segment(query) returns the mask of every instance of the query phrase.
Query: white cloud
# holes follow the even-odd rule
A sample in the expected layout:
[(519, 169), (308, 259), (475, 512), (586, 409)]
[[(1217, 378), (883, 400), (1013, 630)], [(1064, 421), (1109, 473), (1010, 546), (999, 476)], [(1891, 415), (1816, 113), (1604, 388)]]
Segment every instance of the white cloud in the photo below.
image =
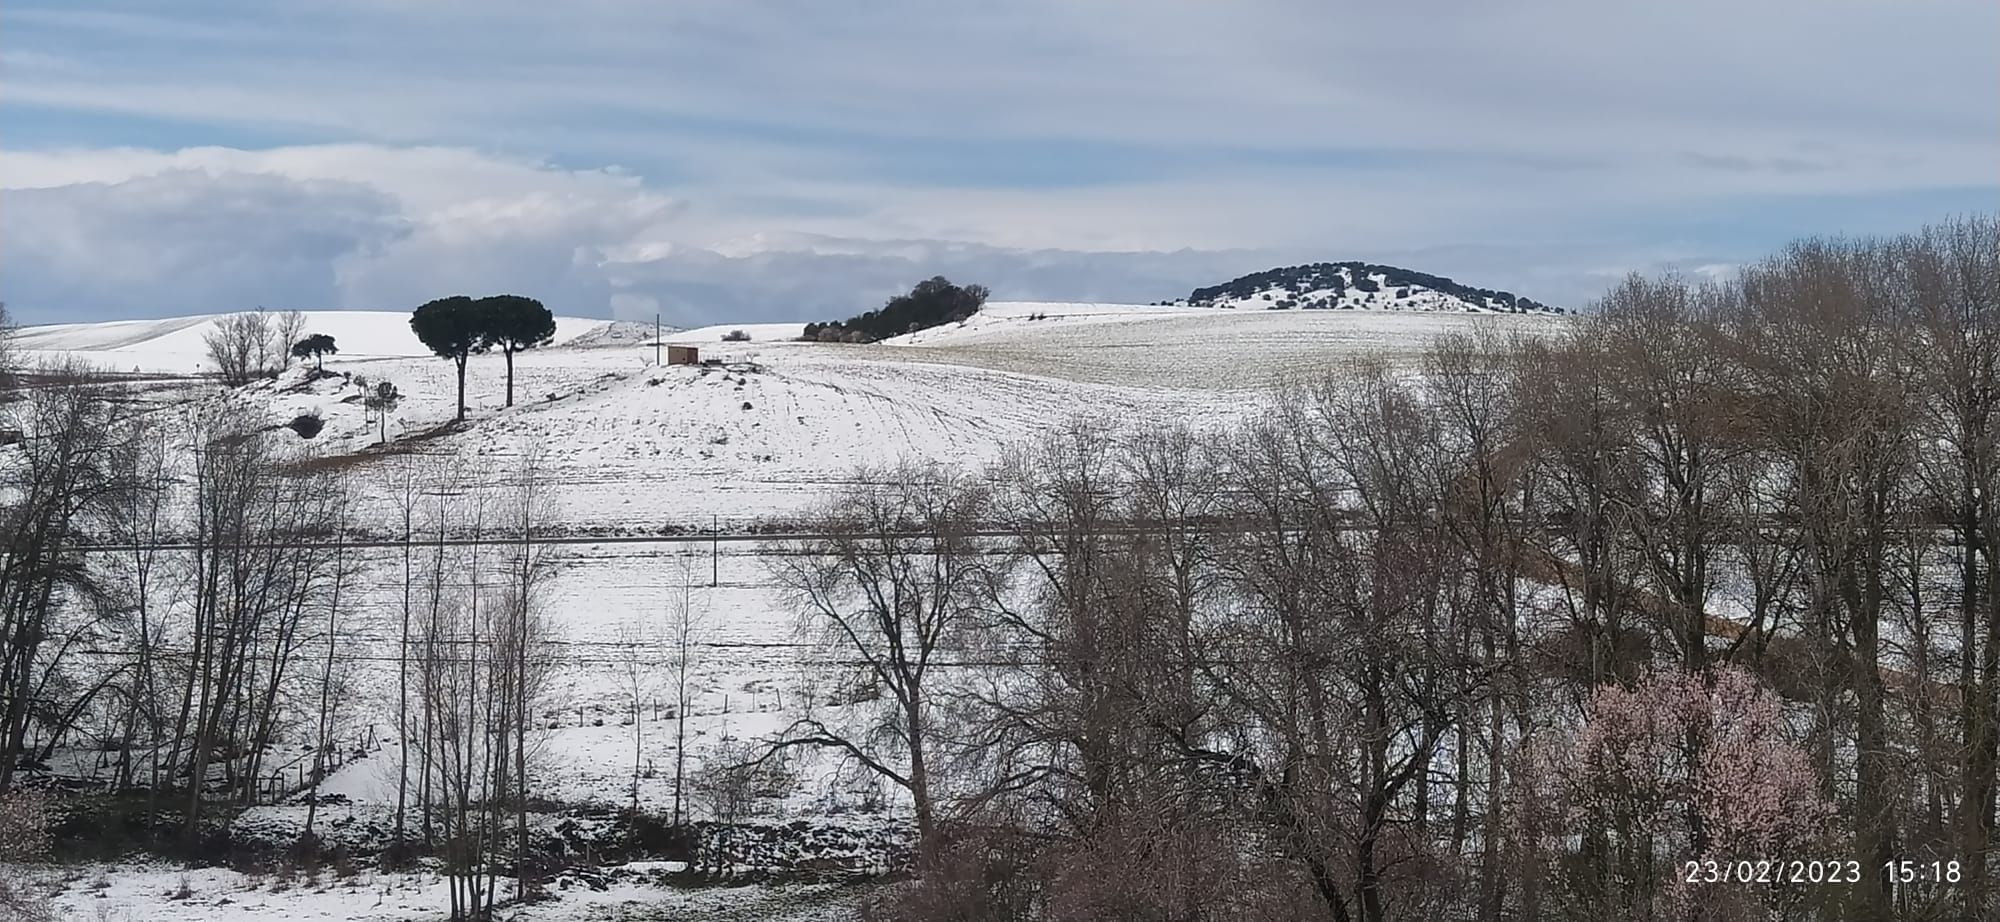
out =
[[(670, 194), (619, 168), (577, 169), (453, 148), (346, 144), (247, 151), (212, 147), (169, 152), (120, 149), (1, 153), (0, 294), (25, 321), (218, 311), (250, 306), (394, 309), (452, 293), (524, 292), (565, 313), (645, 319), (657, 311), (677, 325), (737, 320), (826, 318), (861, 310), (933, 273), (986, 284), (1003, 298), (1156, 300), (1279, 263), (1358, 258), (1401, 264), (1562, 304), (1581, 305), (1626, 270), (1729, 263), (1757, 254), (1630, 235), (1600, 240), (1564, 226), (1587, 209), (1545, 214), (1530, 206), (1561, 191), (1563, 179), (1536, 173), (1506, 181), (1478, 170), (1441, 178), (1391, 169), (1347, 181), (1318, 181), (1297, 168), (1249, 171), (1235, 180), (1135, 183), (1010, 191), (849, 183), (795, 183), (775, 190), (805, 210), (768, 209), (725, 188)], [(1590, 200), (1608, 209), (1652, 204), (1660, 193), (1601, 179)]]
[(108, 317), (224, 310), (250, 306), (396, 308), (450, 293), (527, 292), (565, 313), (643, 318), (659, 310), (678, 325), (732, 319), (825, 317), (861, 309), (925, 276), (941, 272), (987, 283), (1013, 297), (1158, 298), (1210, 281), (1218, 271), (1255, 269), (1262, 258), (1238, 254), (1115, 253), (998, 247), (975, 242), (844, 237), (791, 232), (737, 236), (719, 250), (702, 244), (718, 232), (714, 224), (684, 220), (685, 205), (617, 172), (567, 170), (452, 150), (344, 146), (253, 151), (208, 148), (170, 153), (122, 150), (6, 155), (0, 167), (8, 208), (0, 230), (0, 280), (16, 314), (31, 323), (86, 314)]
[(689, 169), (731, 174), (770, 160), (798, 164), (818, 131), (890, 147), (903, 138), (1065, 139), (1152, 146), (1212, 142), (1276, 150), (1352, 147), (1637, 161), (1678, 152), (1761, 163), (1808, 156), (1840, 169), (1888, 156), (1909, 160), (1931, 179), (1991, 179), (1967, 153), (1990, 153), (1999, 106), (1989, 89), (2000, 9), (1983, 0), (1773, 0), (1752, 4), (1715, 0), (1639, 5), (1570, 0), (1521, 4), (1408, 3), (1361, 5), (1278, 0), (1031, 0), (990, 7), (905, 0), (857, 5), (804, 0), (544, 3), (459, 0), (299, 7), (244, 2), (208, 18), (94, 17), (31, 9), (14, 13), (31, 30), (80, 40), (62, 50), (9, 55), (10, 102), (239, 124), (307, 126), (373, 141), (525, 144), (545, 150), (597, 143), (611, 160), (649, 153), (699, 159)]
[(653, 319), (660, 312), (660, 305), (657, 299), (649, 296), (621, 292), (612, 294), (608, 302), (614, 319), (636, 321)]
[[(1865, 232), (1906, 228), (1910, 209), (1880, 204), (1976, 192), (1943, 210), (1992, 208), (2000, 100), (1990, 89), (2000, 8), (1984, 0), (1704, 0), (1644, 5), (1593, 2), (1330, 4), (1293, 0), (1032, 0), (1000, 5), (723, 0), (527, 2), (523, 0), (376, 0), (304, 5), (222, 0), (204, 16), (89, 11), (23, 0), (4, 48), (10, 126), (51, 112), (179, 126), (197, 140), (252, 134), (341, 142), (144, 149), (34, 140), (0, 152), (2, 295), (21, 313), (71, 309), (49, 298), (88, 295), (106, 310), (220, 309), (228, 299), (384, 308), (456, 290), (521, 290), (584, 314), (643, 310), (644, 298), (687, 320), (791, 316), (862, 306), (913, 278), (948, 269), (1017, 295), (1166, 297), (1231, 271), (1296, 259), (1375, 258), (1573, 304), (1595, 292), (1603, 271), (1740, 262), (1802, 230)], [(187, 226), (236, 245), (205, 248), (178, 238)], [(206, 279), (162, 285), (170, 266)]]

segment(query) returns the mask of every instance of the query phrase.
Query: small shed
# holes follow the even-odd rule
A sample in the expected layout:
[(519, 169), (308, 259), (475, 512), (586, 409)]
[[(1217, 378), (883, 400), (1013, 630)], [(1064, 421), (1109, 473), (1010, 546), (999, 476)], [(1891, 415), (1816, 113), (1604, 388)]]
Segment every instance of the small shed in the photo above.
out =
[(676, 345), (668, 345), (666, 351), (666, 363), (670, 365), (695, 365), (700, 364), (699, 351), (696, 346)]

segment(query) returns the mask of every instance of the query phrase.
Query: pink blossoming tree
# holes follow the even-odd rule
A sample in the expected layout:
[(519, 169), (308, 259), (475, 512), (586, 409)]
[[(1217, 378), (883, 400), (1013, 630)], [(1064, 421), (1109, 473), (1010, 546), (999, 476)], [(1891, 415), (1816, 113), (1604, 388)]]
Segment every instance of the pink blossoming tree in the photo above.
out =
[(1800, 890), (1737, 884), (1687, 884), (1686, 862), (1736, 863), (1814, 857), (1813, 845), (1827, 833), (1833, 810), (1785, 719), (1781, 699), (1745, 670), (1724, 666), (1705, 674), (1663, 669), (1644, 675), (1630, 688), (1607, 686), (1594, 692), (1586, 704), (1582, 727), (1568, 739), (1543, 751), (1536, 767), (1552, 797), (1530, 828), (1570, 830), (1570, 839), (1540, 842), (1554, 861), (1560, 901), (1589, 917), (1681, 919), (1755, 918)]

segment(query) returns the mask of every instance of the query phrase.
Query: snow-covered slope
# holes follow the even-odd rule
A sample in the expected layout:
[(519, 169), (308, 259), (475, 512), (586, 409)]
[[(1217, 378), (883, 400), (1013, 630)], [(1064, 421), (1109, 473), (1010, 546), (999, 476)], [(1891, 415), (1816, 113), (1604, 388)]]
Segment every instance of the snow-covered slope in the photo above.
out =
[[(311, 412), (326, 422), (310, 448), (333, 455), (359, 453), (363, 472), (378, 464), (373, 445), (429, 433), (420, 450), (454, 456), (472, 468), (488, 468), (526, 447), (539, 446), (554, 477), (567, 531), (597, 533), (706, 525), (715, 518), (737, 525), (793, 514), (859, 466), (914, 456), (977, 464), (996, 457), (1006, 446), (1075, 417), (1221, 424), (1256, 410), (1264, 387), (1371, 354), (1406, 362), (1440, 332), (1497, 325), (1530, 332), (1559, 330), (1568, 320), (1557, 316), (1272, 310), (998, 301), (967, 321), (871, 345), (799, 343), (799, 324), (731, 324), (665, 333), (665, 342), (695, 344), (730, 367), (656, 367), (651, 325), (561, 318), (557, 344), (516, 356), (514, 407), (506, 407), (502, 357), (475, 356), (467, 369), (468, 424), (451, 428), (457, 386), (452, 363), (430, 356), (408, 331), (406, 313), (336, 312), (311, 314), (307, 329), (334, 334), (342, 349), (325, 363), (338, 377), (310, 380), (300, 371), (238, 390), (238, 396), (263, 406), (274, 426)], [(66, 352), (118, 370), (198, 371), (211, 316), (135, 323), (75, 324), (22, 330), (16, 348), (48, 357)], [(363, 409), (363, 389), (381, 381), (393, 382), (404, 397), (385, 424)], [(153, 399), (169, 402), (220, 392), (211, 380), (156, 388)], [(748, 341), (723, 341), (739, 329)]]
[[(208, 361), (205, 338), (226, 313), (154, 320), (63, 324), (24, 327), (14, 332), (14, 347), (30, 357), (68, 355), (114, 370), (188, 374), (205, 370)], [(342, 358), (367, 358), (425, 356), (430, 354), (409, 328), (410, 313), (405, 311), (306, 311), (305, 333), (323, 333), (334, 337)], [(556, 345), (614, 326), (605, 320), (558, 316)]]
[[(467, 372), (468, 420), (453, 427), (456, 381), (452, 363), (427, 355), (407, 331), (407, 314), (317, 314), (307, 328), (335, 335), (343, 348), (317, 377), (300, 369), (226, 393), (261, 409), (273, 426), (315, 412), (326, 425), (306, 446), (346, 470), (374, 532), (396, 533), (389, 493), (398, 458), (416, 456), (466, 477), (462, 513), (481, 501), (501, 503), (523, 453), (538, 452), (563, 542), (543, 603), (567, 657), (550, 680), (543, 740), (552, 757), (535, 775), (536, 794), (571, 803), (662, 805), (672, 794), (664, 773), (631, 782), (633, 764), (672, 765), (678, 719), (629, 702), (664, 698), (659, 656), (631, 638), (657, 637), (670, 599), (689, 577), (708, 622), (687, 729), (695, 765), (723, 738), (752, 739), (779, 728), (796, 705), (809, 649), (791, 647), (797, 618), (759, 541), (685, 537), (717, 525), (726, 534), (781, 526), (860, 475), (858, 468), (915, 456), (976, 466), (1071, 420), (1220, 427), (1261, 409), (1269, 383), (1377, 355), (1405, 362), (1440, 332), (1488, 327), (1553, 333), (1567, 317), (1458, 313), (1233, 310), (1197, 307), (1005, 302), (991, 304), (968, 321), (872, 345), (799, 343), (799, 324), (732, 324), (666, 333), (666, 342), (695, 344), (723, 366), (658, 366), (650, 325), (562, 319), (557, 344), (516, 357), (515, 406), (504, 406), (504, 363), (498, 354), (473, 357)], [(348, 597), (346, 648), (359, 664), (343, 714), (353, 738), (378, 739), (394, 704), (399, 558), (395, 548), (357, 548), (354, 564), (368, 569)], [(119, 368), (197, 371), (208, 317), (30, 328), (16, 345), (44, 356), (69, 352)], [(354, 801), (323, 814), (330, 818), (379, 815), (393, 803), (394, 742), (346, 765), (329, 787)], [(221, 384), (192, 376), (147, 384), (143, 394), (170, 426), (181, 404), (224, 398)], [(817, 797), (848, 806), (861, 799), (831, 785), (830, 763), (807, 762), (799, 770), (815, 780), (784, 809), (805, 812)], [(362, 407), (365, 386), (391, 381), (406, 396), (384, 425)], [(252, 812), (274, 823), (304, 808), (278, 805)], [(652, 684), (634, 692), (630, 663)], [(739, 328), (748, 341), (722, 341)]]
[(1204, 307), (1015, 302), (995, 302), (962, 324), (950, 324), (883, 341), (903, 360), (971, 366), (1085, 382), (1177, 391), (1234, 392), (1253, 391), (1368, 354), (1397, 363), (1413, 360), (1439, 333), (1488, 327), (1534, 332), (1553, 332), (1569, 323), (1564, 315), (1451, 311), (1245, 310)]

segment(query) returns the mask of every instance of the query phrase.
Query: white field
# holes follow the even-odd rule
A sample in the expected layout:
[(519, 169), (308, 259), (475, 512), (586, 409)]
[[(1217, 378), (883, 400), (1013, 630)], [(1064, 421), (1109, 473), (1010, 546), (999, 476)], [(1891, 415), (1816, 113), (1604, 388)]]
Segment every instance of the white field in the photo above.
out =
[[(53, 903), (59, 922), (378, 922), (435, 922), (444, 918), (448, 897), (444, 878), (434, 873), (380, 873), (365, 868), (351, 878), (339, 878), (328, 872), (286, 880), (274, 875), (251, 875), (228, 869), (121, 864), (72, 867), (34, 875), (43, 881), (36, 889), (55, 892)], [(671, 862), (635, 862), (618, 870), (628, 878), (600, 890), (577, 884), (556, 891), (556, 900), (507, 909), (498, 917), (521, 922), (637, 922), (641, 920), (710, 920), (734, 922), (809, 922), (853, 918), (852, 894), (835, 885), (741, 886), (681, 890), (644, 885), (648, 873), (667, 869)], [(508, 881), (500, 881), (502, 894), (512, 892)]]
[[(1376, 356), (1407, 364), (1437, 333), (1481, 327), (1543, 335), (1562, 329), (1566, 318), (1501, 314), (1237, 310), (1090, 304), (995, 303), (968, 322), (869, 346), (797, 343), (798, 324), (727, 324), (665, 336), (738, 364), (725, 368), (654, 366), (651, 326), (562, 318), (557, 343), (516, 357), (517, 406), (503, 407), (503, 363), (498, 355), (475, 356), (468, 372), (469, 423), (420, 442), (476, 480), (505, 479), (524, 450), (539, 451), (558, 505), (561, 532), (586, 539), (722, 526), (724, 533), (787, 520), (823, 497), (861, 466), (917, 457), (975, 465), (993, 460), (1008, 446), (1080, 416), (1120, 423), (1224, 424), (1257, 410), (1272, 383)], [(563, 544), (546, 608), (568, 657), (546, 706), (540, 793), (566, 802), (621, 805), (631, 798), (634, 747), (629, 666), (639, 664), (642, 701), (670, 701), (658, 635), (686, 565), (707, 618), (696, 705), (688, 718), (689, 755), (696, 763), (722, 738), (755, 739), (781, 728), (806, 691), (808, 649), (794, 643), (793, 622), (756, 543), (695, 540), (676, 543)], [(442, 900), (423, 878), (372, 878), (358, 890), (249, 895), (244, 880), (208, 870), (194, 885), (207, 901), (166, 901), (179, 871), (118, 874), (107, 899), (136, 918), (401, 918)], [(344, 618), (359, 691), (344, 703), (344, 735), (383, 744), (324, 782), (363, 811), (394, 804), (393, 656), (401, 586), (388, 578), (401, 552), (382, 550), (372, 563), (381, 568)], [(455, 404), (452, 364), (429, 356), (408, 330), (407, 313), (313, 313), (306, 330), (333, 334), (343, 351), (326, 359), (327, 370), (396, 383), (406, 398), (388, 423), (390, 439), (429, 432), (450, 421)], [(15, 343), (29, 358), (72, 355), (119, 370), (184, 375), (200, 370), (205, 318), (24, 328)], [(364, 450), (378, 439), (354, 381), (308, 381), (296, 370), (242, 390), (277, 424), (314, 409), (328, 422), (311, 449), (336, 455)], [(657, 770), (637, 786), (641, 805), (661, 810), (670, 800), (675, 721), (645, 705), (638, 716), (639, 759)], [(829, 760), (801, 764), (807, 788), (773, 808), (781, 819), (857, 802), (867, 790)], [(359, 488), (376, 494), (371, 515), (386, 516), (384, 461), (372, 454), (351, 468)], [(189, 379), (150, 386), (162, 408), (221, 391), (212, 381)], [(103, 904), (82, 881), (72, 884), (63, 905), (82, 911)], [(721, 336), (740, 327), (752, 341), (726, 344)], [(274, 815), (303, 808), (281, 805), (251, 811)], [(541, 909), (522, 918), (563, 918)]]

